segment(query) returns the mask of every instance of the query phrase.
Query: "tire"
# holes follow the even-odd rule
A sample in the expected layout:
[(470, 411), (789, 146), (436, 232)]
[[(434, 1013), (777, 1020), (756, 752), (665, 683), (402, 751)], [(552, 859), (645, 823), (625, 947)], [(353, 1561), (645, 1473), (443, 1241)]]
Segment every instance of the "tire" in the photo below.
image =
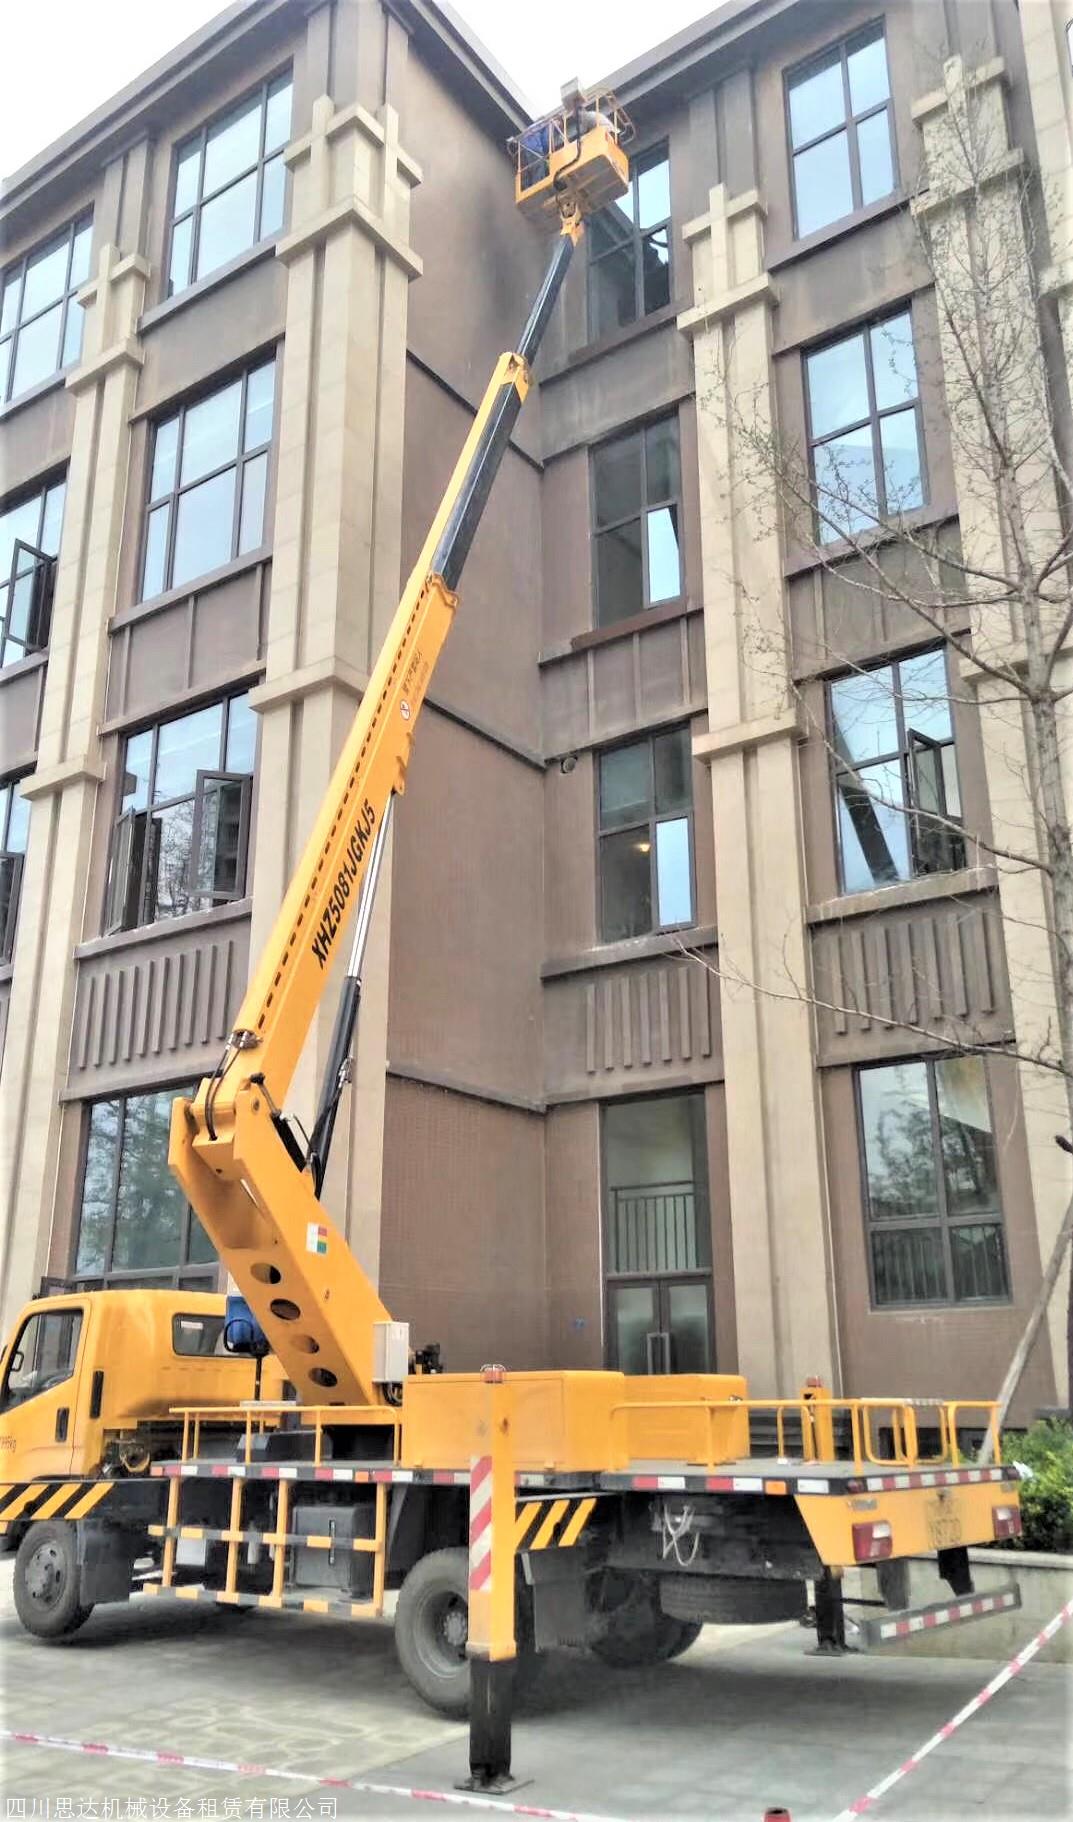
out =
[[(465, 1651), (468, 1634), (468, 1550), (462, 1546), (435, 1551), (421, 1558), (407, 1574), (399, 1593), (395, 1617), (395, 1644), (400, 1666), (414, 1690), (430, 1707), (454, 1720), (468, 1719), (470, 1704), (470, 1663)], [(516, 1622), (518, 1655), (515, 1661), (514, 1693), (523, 1696), (535, 1681), (539, 1660), (532, 1643), (532, 1620), (528, 1601), (519, 1598)]]
[(677, 1623), (679, 1630), (679, 1637), (672, 1647), (663, 1653), (662, 1661), (671, 1661), (683, 1655), (698, 1639), (703, 1629), (703, 1622), (680, 1620)]
[(14, 1599), (19, 1620), (29, 1633), (46, 1640), (56, 1640), (70, 1635), (82, 1626), (92, 1611), (92, 1606), (79, 1603), (79, 1571), (75, 1526), (61, 1520), (31, 1524), (19, 1545), (14, 1570)]
[(701, 1630), (700, 1624), (673, 1617), (659, 1610), (657, 1590), (643, 1585), (629, 1594), (625, 1601), (606, 1616), (604, 1630), (591, 1641), (591, 1650), (603, 1662), (613, 1668), (644, 1667), (671, 1660), (680, 1655), (694, 1643)]
[(662, 1577), (661, 1598), (664, 1611), (683, 1622), (761, 1624), (799, 1618), (806, 1608), (804, 1583), (755, 1577), (717, 1577), (674, 1574)]

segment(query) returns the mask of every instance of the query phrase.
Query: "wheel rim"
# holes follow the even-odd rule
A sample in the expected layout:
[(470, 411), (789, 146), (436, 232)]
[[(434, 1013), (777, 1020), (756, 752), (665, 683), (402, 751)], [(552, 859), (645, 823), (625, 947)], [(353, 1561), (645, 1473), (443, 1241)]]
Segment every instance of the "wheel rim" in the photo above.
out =
[(31, 1556), (26, 1568), (25, 1577), (26, 1592), (33, 1603), (43, 1609), (50, 1609), (56, 1606), (62, 1598), (67, 1582), (67, 1566), (63, 1555), (54, 1541), (42, 1542)]
[(453, 1676), (467, 1664), (466, 1647), (468, 1636), (468, 1609), (465, 1600), (452, 1591), (430, 1592), (422, 1603), (415, 1632), (415, 1642), (422, 1661), (429, 1670), (438, 1676)]

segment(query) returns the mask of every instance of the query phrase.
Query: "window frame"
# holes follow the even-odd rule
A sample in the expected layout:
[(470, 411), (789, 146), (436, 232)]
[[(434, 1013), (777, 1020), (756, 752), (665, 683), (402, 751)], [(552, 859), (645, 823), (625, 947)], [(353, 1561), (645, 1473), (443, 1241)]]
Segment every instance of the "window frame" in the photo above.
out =
[[(598, 748), (594, 770), (596, 854), (596, 908), (598, 940), (601, 944), (635, 941), (696, 927), (697, 893), (695, 839), (695, 803), (692, 774), (693, 763), (690, 738), (691, 720), (649, 729)], [(603, 841), (615, 836), (633, 833), (647, 829), (650, 840), (648, 859), (649, 863), (650, 903), (655, 920), (648, 930), (640, 932), (634, 937), (607, 937), (604, 933), (604, 874), (601, 849)], [(601, 766), (604, 758), (632, 747), (646, 747), (648, 757), (651, 808), (646, 818), (604, 829), (601, 814)], [(658, 828), (660, 824), (681, 821), (687, 824), (690, 901), (689, 920), (664, 923), (658, 921), (659, 900), (658, 881)], [(677, 811), (657, 813), (655, 797), (655, 744), (658, 739), (680, 732), (685, 733), (687, 741), (687, 769), (690, 785), (689, 808)]]
[(12, 882), (8, 900), (7, 915), (0, 929), (0, 968), (13, 963), (26, 850), (9, 849), (10, 827), (18, 785), (27, 774), (23, 773), (0, 778), (0, 797), (9, 792), (5, 809), (0, 819), (0, 863), (11, 861)]
[[(268, 96), (272, 88), (285, 76), (290, 78), (292, 89), (292, 119), (287, 140), (268, 157), (282, 156), (293, 129), (293, 63), (285, 63), (258, 82), (241, 95), (204, 120), (198, 128), (172, 144), (168, 192), (167, 229), (162, 266), (165, 302), (186, 295), (191, 289), (226, 269), (228, 261), (199, 276), (196, 272), (201, 233), (201, 217), (205, 205), (256, 171), (257, 176), (254, 209), (254, 222), (259, 229), (263, 197)], [(259, 103), (260, 117), (257, 161), (228, 178), (226, 182), (206, 195), (203, 189), (206, 147), (209, 134), (232, 116), (240, 115), (256, 97)], [(198, 188), (195, 200), (177, 216), (175, 206), (179, 172), (184, 156), (196, 145), (198, 152)], [(183, 287), (173, 289), (171, 276), (175, 229), (188, 219), (192, 222), (188, 265), (189, 277)], [(257, 237), (230, 257), (236, 258), (275, 239), (286, 227), (289, 174), (284, 166), (284, 220), (280, 227)]]
[[(70, 1268), (65, 1282), (77, 1292), (100, 1289), (133, 1288), (150, 1283), (150, 1287), (197, 1290), (215, 1290), (218, 1286), (221, 1261), (218, 1257), (207, 1264), (189, 1260), (191, 1230), (196, 1217), (190, 1203), (184, 1197), (184, 1212), (180, 1233), (179, 1259), (175, 1265), (154, 1270), (143, 1267), (114, 1268), (113, 1262), (118, 1212), (118, 1198), (128, 1104), (131, 1100), (169, 1093), (176, 1097), (194, 1092), (198, 1083), (185, 1077), (173, 1085), (166, 1083), (133, 1090), (99, 1094), (82, 1102), (82, 1127), (80, 1136), (77, 1199), (69, 1252)], [(119, 1102), (119, 1123), (109, 1190), (109, 1215), (104, 1271), (78, 1274), (77, 1264), (93, 1108), (103, 1101)]]
[[(853, 221), (857, 216), (897, 196), (901, 187), (893, 93), (885, 18), (881, 16), (858, 28), (844, 38), (832, 42), (784, 71), (783, 94), (793, 239), (803, 243)], [(796, 158), (844, 130), (847, 135), (853, 208), (849, 212), (803, 234), (800, 227), (796, 165)], [(791, 110), (792, 88), (825, 65), (837, 50), (839, 54), (844, 112), (841, 122), (822, 131), (800, 145), (794, 145)], [(859, 125), (886, 109), (891, 161), (891, 189), (868, 205), (863, 202), (858, 135)], [(888, 97), (857, 114), (853, 113), (848, 67), (849, 55), (873, 41), (877, 35), (882, 39), (888, 79)]]
[[(117, 762), (115, 806), (111, 825), (102, 930), (105, 935), (153, 929), (158, 923), (175, 923), (176, 918), (145, 918), (151, 843), (145, 839), (138, 865), (135, 922), (118, 921), (112, 916), (116, 898), (116, 866), (120, 849), (121, 831), (129, 819), (132, 828), (136, 816), (145, 816), (147, 831), (156, 813), (193, 801), (189, 864), (192, 869), (203, 811), (203, 781), (223, 779), (242, 784), (239, 844), (241, 855), (234, 894), (220, 898), (219, 903), (180, 915), (194, 915), (220, 910), (243, 900), (249, 883), (249, 841), (252, 825), (252, 797), (259, 755), (259, 735), (255, 744), (253, 772), (245, 773), (228, 772), (226, 762), (232, 705), (249, 693), (250, 685), (200, 703), (187, 706), (179, 713), (135, 725), (123, 731)], [(194, 790), (156, 802), (153, 796), (161, 729), (216, 705), (222, 708), (219, 767), (196, 770)], [(147, 801), (144, 810), (122, 810), (127, 744), (145, 732), (152, 733), (147, 778)], [(126, 860), (127, 888), (122, 903), (129, 906), (132, 844)]]
[[(999, 1148), (994, 1144), (996, 1203), (993, 1220), (998, 1229), (1006, 1289), (1004, 1295), (958, 1299), (954, 1293), (955, 1282), (950, 1228), (980, 1226), (989, 1218), (976, 1213), (958, 1217), (949, 1214), (945, 1172), (942, 1167), (941, 1129), (936, 1078), (936, 1064), (973, 1054), (980, 1063), (987, 1104), (990, 1136), (996, 1138), (991, 1080), (986, 1058), (978, 1053), (953, 1049), (933, 1055), (915, 1054), (887, 1057), (853, 1065), (853, 1087), (870, 1310), (874, 1313), (1008, 1307), (1014, 1300), (1000, 1175)], [(860, 1079), (869, 1070), (920, 1065), (924, 1068), (927, 1084), (937, 1208), (935, 1216), (883, 1221), (873, 1218)], [(878, 1301), (872, 1235), (877, 1232), (922, 1232), (926, 1230), (939, 1231), (947, 1296), (928, 1300)]]
[[(145, 479), (138, 546), (137, 603), (157, 602), (177, 588), (192, 593), (219, 569), (238, 560), (251, 561), (268, 546), (266, 532), (270, 506), (274, 499), (275, 461), (279, 415), (280, 344), (272, 344), (271, 363), (275, 369), (271, 426), (268, 441), (247, 450), (242, 447), (250, 376), (270, 364), (268, 350), (229, 373), (214, 375), (211, 382), (155, 413), (146, 442)], [(172, 580), (179, 502), (183, 495), (233, 469), (237, 470), (229, 557), (177, 586)], [(187, 416), (216, 394), (225, 392), (237, 379), (241, 385), (238, 441), (233, 459), (181, 486), (180, 480)], [(247, 552), (239, 552), (245, 469), (263, 454), (266, 458), (265, 491), (260, 543)], [(153, 594), (145, 594), (145, 570), (151, 515), (167, 505), (168, 525), (164, 564), (165, 585)], [(156, 498), (151, 495), (158, 434), (163, 425), (177, 419), (174, 485)]]
[[(82, 229), (88, 226), (92, 234), (94, 212), (91, 206), (80, 211), (62, 228), (46, 236), (0, 272), (0, 296), (5, 288), (11, 273), (18, 269), (18, 297), (13, 325), (0, 339), (0, 346), (9, 341), (10, 349), (0, 391), (0, 409), (55, 381), (81, 361), (84, 331), (79, 339), (79, 351), (76, 358), (64, 364), (63, 356), (68, 330), (68, 318), (72, 307), (82, 309), (77, 303), (77, 293), (92, 275), (92, 239), (88, 274), (74, 283), (71, 276), (75, 241)], [(57, 340), (59, 364), (49, 373), (17, 393), (13, 393), (18, 341), (23, 330), (56, 307), (58, 301), (61, 307), (61, 321)], [(26, 319), (22, 316), (26, 277), (30, 262), (52, 245), (58, 246), (65, 236), (67, 241), (64, 289), (59, 299), (54, 298)]]
[[(0, 512), (5, 514), (36, 498), (38, 506), (34, 544), (24, 537), (13, 539), (11, 563), (7, 577), (0, 577), (0, 600), (5, 604), (0, 619), (0, 672), (48, 651), (51, 633), (51, 620), (58, 566), (58, 549), (54, 555), (41, 548), (50, 493), (62, 486), (64, 498), (60, 509), (58, 547), (62, 537), (64, 512), (66, 504), (66, 468), (36, 483), (28, 489), (21, 489), (0, 504)], [(35, 553), (36, 560), (31, 570), (34, 590), (41, 589), (41, 598), (38, 606), (45, 637), (31, 649), (22, 639), (12, 641), (21, 648), (19, 657), (4, 656), (11, 637), (8, 631), (12, 598), (17, 572), (17, 553), (20, 548)]]
[[(589, 502), (593, 630), (612, 633), (627, 627), (639, 616), (632, 614), (604, 622), (600, 616), (599, 576), (599, 540), (635, 522), (639, 523), (641, 531), (642, 597), (641, 615), (680, 606), (685, 600), (685, 566), (683, 520), (684, 493), (681, 454), (681, 412), (676, 408), (670, 412), (662, 412), (615, 433), (589, 446)], [(595, 463), (601, 452), (617, 444), (624, 444), (635, 439), (640, 447), (640, 487), (638, 510), (598, 526)], [(650, 514), (671, 509), (678, 509), (679, 593), (653, 602), (650, 597), (650, 583), (647, 521)], [(648, 501), (647, 433), (663, 424), (674, 424), (678, 475), (678, 493)]]
[[(828, 555), (852, 536), (859, 540), (892, 535), (881, 520), (890, 513), (886, 498), (886, 485), (880, 423), (885, 419), (912, 409), (915, 415), (921, 498), (918, 504), (896, 516), (923, 512), (931, 502), (923, 409), (917, 354), (917, 330), (912, 297), (892, 308), (885, 308), (880, 315), (866, 317), (802, 350), (802, 378), (809, 482), (813, 498), (814, 528), (817, 543)], [(827, 517), (821, 516), (815, 461), (816, 449), (868, 426), (870, 431), (877, 517), (876, 522), (850, 534), (834, 528), (828, 508)], [(860, 336), (863, 342), (869, 415), (831, 428), (820, 435), (814, 434), (811, 389), (808, 364), (811, 359)], [(916, 389), (915, 396), (881, 408), (877, 404), (871, 342), (872, 333), (905, 314), (909, 318), (913, 349)], [(832, 532), (825, 540), (824, 530)]]
[[(630, 161), (630, 191), (633, 211), (628, 223), (632, 234), (629, 243), (633, 268), (635, 314), (630, 323), (597, 333), (594, 303), (594, 274), (597, 267), (614, 257), (622, 247), (610, 248), (595, 255), (590, 234), (586, 269), (586, 297), (587, 331), (590, 343), (613, 334), (624, 334), (674, 302), (673, 214), (642, 229), (639, 224), (639, 180), (646, 170), (666, 161), (668, 169), (668, 195), (670, 199), (670, 142), (666, 137), (632, 155)], [(667, 236), (668, 302), (647, 311), (644, 307), (644, 277), (643, 242), (664, 230)]]
[[(59, 1300), (53, 1305), (32, 1309), (20, 1324), (10, 1349), (3, 1358), (0, 1379), (0, 1414), (5, 1414), (33, 1401), (47, 1391), (54, 1390), (76, 1378), (79, 1370), (86, 1311), (85, 1304)], [(69, 1370), (54, 1378), (50, 1384), (40, 1386), (18, 1399), (12, 1400), (10, 1396), (10, 1378), (15, 1357), (21, 1355), (19, 1372), (25, 1363), (24, 1350), (20, 1344), (34, 1323), (40, 1320), (43, 1333), (45, 1326), (51, 1319), (71, 1318), (74, 1326), (73, 1344), (68, 1351), (70, 1362)]]
[[(954, 843), (959, 837), (943, 823), (931, 824), (931, 812), (922, 810), (916, 799), (916, 770), (906, 720), (901, 678), (902, 666), (932, 653), (943, 652), (948, 704), (950, 679), (946, 644), (932, 644), (855, 666), (825, 679), (825, 735), (828, 751), (839, 896), (852, 896), (858, 893), (886, 891), (919, 878), (938, 878), (961, 869), (967, 864), (969, 835), (964, 820), (947, 814), (947, 821), (960, 825), (961, 856), (952, 866), (928, 869), (919, 864), (920, 840), (918, 821), (922, 820)], [(899, 764), (903, 798), (902, 806), (885, 806), (898, 811), (905, 821), (910, 869), (907, 878), (861, 887), (847, 885), (839, 790), (839, 778), (895, 761)], [(849, 677), (868, 677), (883, 671), (892, 672), (891, 698), (900, 746), (852, 765), (842, 761), (837, 753), (833, 689)], [(935, 747), (952, 749), (960, 801), (962, 784), (956, 724), (950, 711), (951, 738), (948, 742), (928, 742)]]

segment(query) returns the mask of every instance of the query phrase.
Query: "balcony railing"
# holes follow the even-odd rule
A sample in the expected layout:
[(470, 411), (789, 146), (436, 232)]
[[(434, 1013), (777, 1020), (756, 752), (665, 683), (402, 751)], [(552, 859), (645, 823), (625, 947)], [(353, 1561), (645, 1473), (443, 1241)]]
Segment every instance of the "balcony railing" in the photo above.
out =
[(697, 1193), (692, 1180), (667, 1183), (616, 1187), (610, 1190), (609, 1268), (612, 1273), (665, 1274), (703, 1269), (707, 1263), (698, 1246)]

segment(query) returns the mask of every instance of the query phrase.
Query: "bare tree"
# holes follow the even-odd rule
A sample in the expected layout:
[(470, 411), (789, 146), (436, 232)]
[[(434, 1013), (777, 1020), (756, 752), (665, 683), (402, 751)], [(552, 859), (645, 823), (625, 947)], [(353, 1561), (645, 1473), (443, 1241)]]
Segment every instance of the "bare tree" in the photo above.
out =
[[(706, 406), (722, 420), (734, 468), (727, 492), (747, 502), (755, 524), (769, 513), (787, 551), (805, 555), (836, 583), (848, 619), (897, 614), (934, 650), (881, 673), (859, 657), (868, 641), (832, 637), (811, 667), (850, 679), (830, 690), (831, 713), (816, 712), (813, 693), (795, 681), (795, 630), (788, 617), (779, 634), (735, 578), (743, 653), (827, 750), (836, 790), (843, 856), (869, 885), (976, 863), (998, 874), (1004, 922), (1036, 929), (1043, 955), (1035, 1028), (1011, 1032), (1002, 1048), (1021, 1068), (1061, 1084), (1066, 1135), (1073, 1135), (1073, 848), (1065, 777), (1073, 686), (1073, 494), (1068, 359), (1040, 274), (1068, 251), (1048, 245), (1046, 200), (1023, 154), (1010, 146), (1000, 85), (971, 76), (956, 58), (945, 66), (937, 106), (921, 108), (922, 180), (903, 221), (922, 295), (933, 299), (933, 333), (914, 336), (908, 307), (805, 361), (810, 413), (807, 437), (780, 428), (772, 392), (738, 384), (733, 333), (728, 330)], [(918, 423), (929, 361), (942, 405), (957, 496), (957, 522), (940, 523), (926, 510)], [(990, 823), (968, 827), (958, 792), (949, 701), (978, 709), (991, 787)], [(736, 983), (850, 1016), (862, 1009), (783, 967), (780, 980), (751, 981), (721, 948), (717, 961), (690, 951), (691, 959)], [(922, 1018), (886, 1020), (948, 1050), (996, 1050), (996, 1036)], [(1044, 1282), (1050, 1294), (1073, 1226), (1072, 1201)], [(885, 759), (877, 728), (898, 713), (899, 760)], [(869, 403), (863, 414), (850, 403), (857, 361)], [(1073, 1382), (1073, 1274), (1067, 1343)], [(994, 790), (1004, 767), (1010, 789)]]

